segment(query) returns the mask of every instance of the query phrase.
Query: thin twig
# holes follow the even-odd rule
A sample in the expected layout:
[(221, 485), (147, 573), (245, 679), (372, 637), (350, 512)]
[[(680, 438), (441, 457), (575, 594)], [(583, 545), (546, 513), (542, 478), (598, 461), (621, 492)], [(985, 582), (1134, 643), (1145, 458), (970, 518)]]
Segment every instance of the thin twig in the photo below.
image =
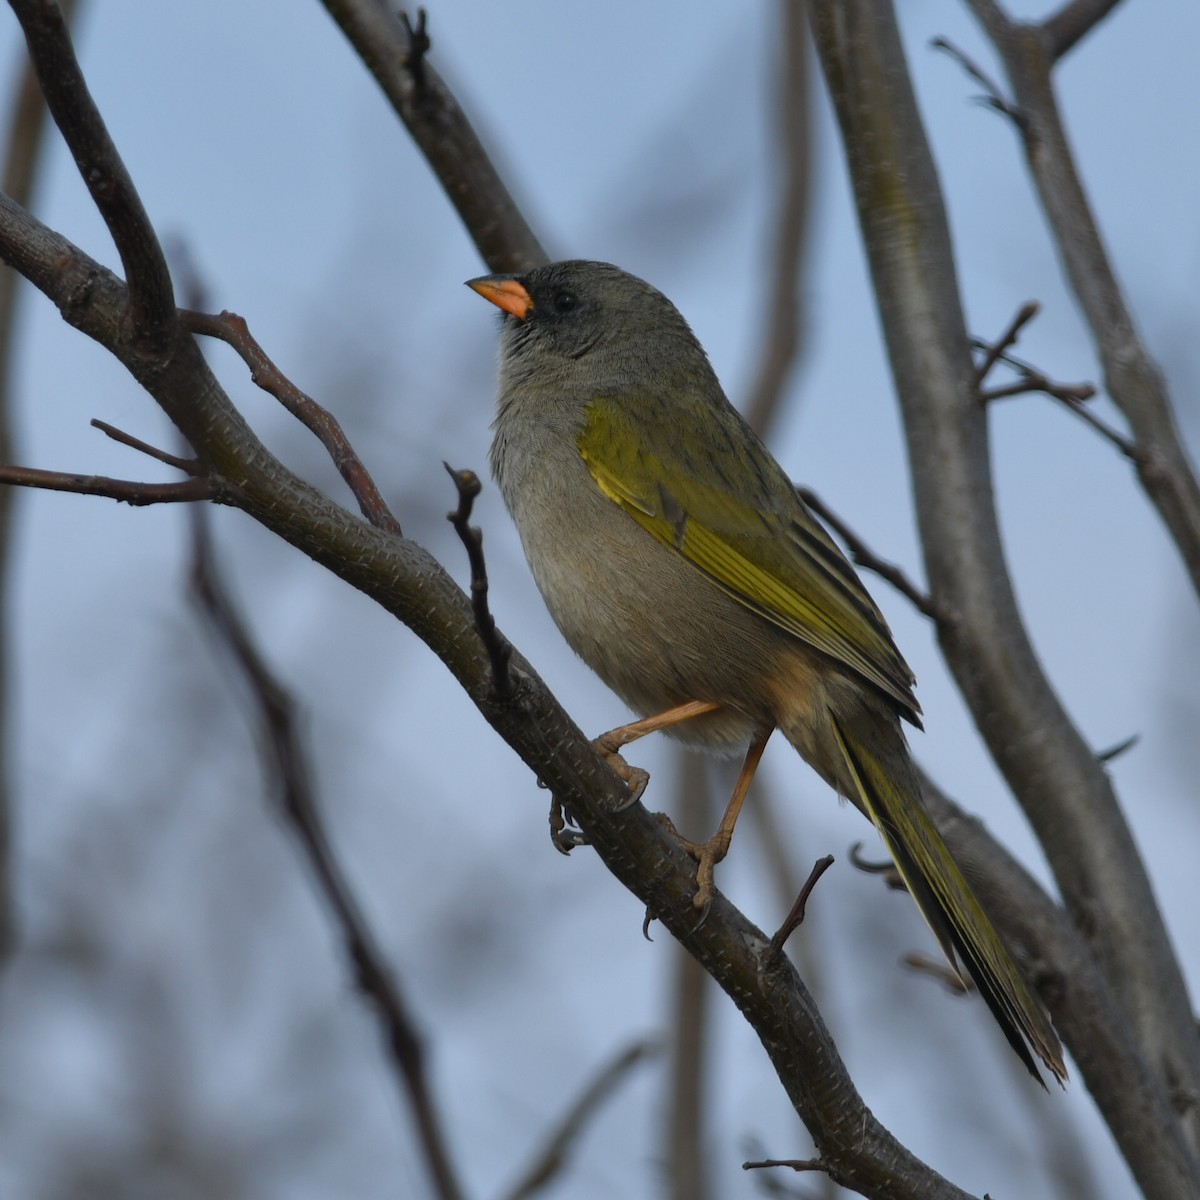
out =
[(828, 1170), (828, 1166), (822, 1159), (768, 1159), (743, 1162), (742, 1166), (744, 1170), (750, 1170), (783, 1167), (798, 1172), (823, 1172)]
[(97, 475), (87, 475), (0, 464), (0, 483), (47, 490), (101, 496), (136, 506), (219, 499), (219, 491), (214, 481), (206, 477), (167, 483), (157, 483), (123, 480)]
[[(1140, 337), (1076, 166), (1052, 82), (1052, 70), (1062, 54), (1113, 7), (1102, 0), (1067, 4), (1042, 27), (1012, 20), (995, 0), (967, 0), (1004, 64), (1012, 94), (1025, 119), (1020, 130), (1027, 162), (1068, 280), (1090, 328), (1103, 368), (1103, 388), (1122, 413), (1140, 453), (1135, 462), (1142, 487), (1164, 521), (1189, 572), (1194, 589), (1200, 594), (1200, 484), (1177, 427), (1170, 396), (1162, 373)], [(1167, 995), (1146, 971), (1121, 970), (1120, 975), (1132, 986), (1140, 979), (1161, 996)], [(1200, 1088), (1200, 1047), (1194, 1049), (1186, 1074)], [(1179, 1020), (1183, 1014), (1182, 988), (1172, 985), (1171, 993)], [(1193, 1135), (1200, 1144), (1200, 1112), (1197, 1108)], [(1149, 1011), (1148, 1005), (1134, 1004), (1134, 1011)]]
[(333, 853), (315, 795), (312, 772), (295, 723), (295, 701), (267, 666), (219, 576), (203, 511), (195, 513), (190, 584), (196, 600), (248, 684), (259, 710), (271, 782), (278, 789), (283, 811), (308, 858), (317, 883), (335, 919), (360, 990), (373, 1002), (383, 1026), (396, 1077), (412, 1108), (426, 1164), (440, 1200), (460, 1200), (461, 1193), (425, 1074), (425, 1057), (421, 1039), (385, 957)]
[(9, 0), (23, 29), (46, 103), (73, 156), (81, 176), (112, 237), (122, 261), (128, 288), (125, 335), (139, 351), (152, 358), (164, 354), (176, 327), (175, 304), (169, 271), (159, 242), (130, 177), (86, 85), (75, 54), (63, 12), (53, 0)]
[(982, 104), (1010, 118), (1020, 131), (1025, 129), (1025, 119), (1020, 109), (1004, 97), (997, 83), (964, 51), (945, 37), (939, 36), (932, 39), (930, 43), (931, 47), (944, 52), (957, 61), (962, 69), (984, 89), (983, 95), (975, 98)]
[(457, 470), (443, 463), (458, 492), (459, 507), (447, 516), (467, 551), (471, 572), (471, 596), (476, 626), (492, 665), (495, 698), (503, 700), (511, 695), (512, 685), (509, 667), (512, 651), (511, 644), (499, 633), (488, 605), (488, 579), (480, 529), (469, 524), (474, 501), (481, 491), (481, 484), (477, 475), (469, 470)]
[(984, 354), (976, 369), (975, 387), (980, 387), (994, 366), (1017, 341), (1021, 331), (1040, 311), (1040, 303), (1031, 300), (1022, 305), (998, 339), (992, 343), (975, 342), (976, 346), (984, 350)]
[(808, 487), (797, 487), (797, 492), (804, 503), (838, 534), (845, 543), (855, 563), (887, 580), (921, 612), (936, 623), (941, 622), (944, 618), (929, 595), (917, 588), (899, 566), (877, 556), (861, 538)]
[(1141, 739), (1141, 735), (1136, 733), (1131, 735), (1114, 745), (1103, 750), (1097, 751), (1096, 756), (1098, 760), (1104, 763), (1111, 763), (1137, 745)]
[(981, 391), (980, 398), (985, 402), (1036, 392), (1044, 394), (1069, 404), (1081, 404), (1095, 396), (1095, 386), (1090, 384), (1064, 384), (1056, 382), (1040, 372), (1031, 371), (1012, 383), (998, 386)]
[(590, 1081), (547, 1139), (545, 1145), (534, 1157), (532, 1165), (513, 1188), (505, 1194), (505, 1200), (526, 1200), (545, 1189), (566, 1167), (570, 1152), (599, 1108), (631, 1074), (634, 1068), (658, 1052), (657, 1043), (643, 1039), (626, 1048), (609, 1063)]
[(282, 373), (251, 334), (244, 318), (226, 310), (217, 315), (181, 309), (180, 320), (190, 332), (223, 340), (236, 351), (250, 369), (252, 382), (275, 398), (319, 439), (354, 496), (363, 515), (376, 527), (402, 537), (401, 528), (335, 417), (300, 389)]
[(767, 955), (776, 955), (780, 953), (788, 937), (804, 921), (807, 902), (816, 884), (821, 877), (835, 862), (834, 855), (826, 855), (816, 861), (791, 908), (778, 930), (769, 943)]
[[(1038, 369), (1002, 350), (995, 356), (994, 361), (1000, 361), (1018, 373), (1019, 378), (1012, 383), (978, 391), (980, 400), (985, 403), (1009, 397), (1037, 392), (1057, 400), (1113, 445), (1121, 454), (1140, 467), (1144, 465), (1144, 453), (1137, 444), (1097, 416), (1085, 403), (1096, 395), (1096, 388), (1091, 383), (1064, 384), (1050, 379)], [(976, 340), (973, 344), (990, 352), (992, 348)]]
[(156, 460), (173, 467), (193, 477), (205, 475), (205, 466), (197, 458), (182, 458), (153, 446), (99, 419), (93, 418), (89, 423), (114, 441), (136, 450)]

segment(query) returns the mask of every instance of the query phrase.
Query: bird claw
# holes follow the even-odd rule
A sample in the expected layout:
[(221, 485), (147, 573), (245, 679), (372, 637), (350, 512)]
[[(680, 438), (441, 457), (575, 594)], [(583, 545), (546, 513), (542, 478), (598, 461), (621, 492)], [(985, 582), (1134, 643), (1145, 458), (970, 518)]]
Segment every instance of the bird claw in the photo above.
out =
[(608, 735), (603, 735), (592, 742), (592, 746), (605, 760), (609, 766), (626, 785), (628, 797), (618, 811), (622, 811), (640, 800), (649, 782), (650, 777), (648, 772), (641, 768), (630, 765), (617, 750), (607, 741)]
[(589, 840), (584, 832), (568, 824), (563, 804), (555, 797), (551, 803), (549, 814), (550, 836), (555, 849), (566, 857), (576, 847), (589, 844)]
[(714, 877), (715, 866), (724, 856), (728, 848), (727, 844), (723, 845), (720, 835), (703, 844), (694, 843), (680, 835), (673, 822), (666, 813), (658, 813), (656, 818), (666, 831), (677, 840), (686, 853), (697, 862), (696, 889), (692, 899), (693, 907), (702, 911), (694, 932), (703, 925), (710, 911), (715, 892)]

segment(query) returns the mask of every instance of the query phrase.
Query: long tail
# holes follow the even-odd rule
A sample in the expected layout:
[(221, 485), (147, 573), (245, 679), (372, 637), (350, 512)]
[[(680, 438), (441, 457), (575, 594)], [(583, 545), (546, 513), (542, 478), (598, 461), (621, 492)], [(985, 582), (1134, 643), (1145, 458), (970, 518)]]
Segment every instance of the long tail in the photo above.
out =
[[(829, 713), (848, 774), (857, 792), (854, 796), (880, 832), (906, 886), (953, 967), (963, 964), (1011, 1045), (1031, 1073), (1044, 1086), (1030, 1049), (1035, 1053), (1061, 1084), (1067, 1075), (1061, 1046), (1043, 1006), (1030, 992), (1004, 944), (926, 812), (904, 751), (904, 770), (889, 769), (882, 758)], [(899, 730), (887, 729), (885, 737), (902, 739)]]

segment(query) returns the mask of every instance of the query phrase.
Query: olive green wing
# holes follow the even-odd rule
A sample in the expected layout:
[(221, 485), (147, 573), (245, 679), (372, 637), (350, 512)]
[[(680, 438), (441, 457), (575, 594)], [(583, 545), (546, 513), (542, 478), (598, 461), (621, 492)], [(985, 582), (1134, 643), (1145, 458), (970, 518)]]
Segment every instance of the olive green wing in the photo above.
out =
[(913, 675), (896, 648), (884, 620), (848, 561), (796, 494), (793, 484), (733, 409), (683, 400), (670, 411), (681, 420), (674, 429), (646, 421), (628, 401), (607, 398), (591, 406), (577, 445), (598, 488), (660, 542), (676, 551), (746, 607), (856, 672), (897, 701), (917, 724), (919, 708), (912, 691)]

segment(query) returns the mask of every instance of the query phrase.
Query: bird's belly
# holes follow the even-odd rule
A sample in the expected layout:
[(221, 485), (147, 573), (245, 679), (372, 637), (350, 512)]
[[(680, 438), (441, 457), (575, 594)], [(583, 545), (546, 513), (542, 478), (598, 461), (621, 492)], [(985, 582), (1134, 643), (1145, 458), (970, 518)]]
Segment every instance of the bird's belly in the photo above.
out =
[(713, 700), (722, 708), (672, 728), (672, 736), (713, 749), (733, 751), (776, 723), (772, 691), (766, 683), (787, 636), (730, 597), (674, 551), (658, 542), (615, 505), (596, 492), (594, 503), (574, 504), (531, 523), (515, 513), (530, 565), (547, 607), (570, 646), (637, 714), (650, 715), (690, 700)]

